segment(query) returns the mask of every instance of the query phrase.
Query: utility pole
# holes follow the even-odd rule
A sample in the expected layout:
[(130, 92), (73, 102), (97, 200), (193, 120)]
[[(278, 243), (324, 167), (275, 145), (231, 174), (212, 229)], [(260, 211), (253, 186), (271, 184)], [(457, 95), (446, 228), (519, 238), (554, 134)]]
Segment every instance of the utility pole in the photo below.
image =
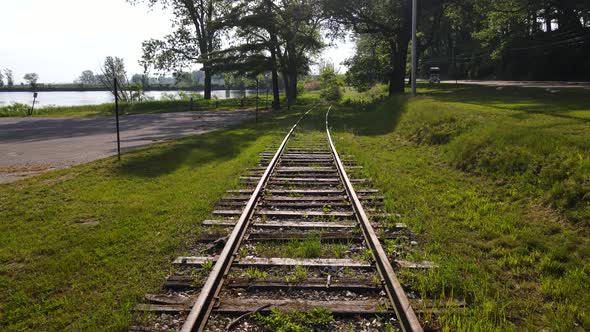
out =
[(411, 68), (411, 92), (412, 96), (416, 96), (416, 75), (417, 69), (416, 71), (417, 61), (417, 40), (416, 36), (417, 26), (417, 0), (412, 0), (412, 50), (411, 63), (412, 61)]

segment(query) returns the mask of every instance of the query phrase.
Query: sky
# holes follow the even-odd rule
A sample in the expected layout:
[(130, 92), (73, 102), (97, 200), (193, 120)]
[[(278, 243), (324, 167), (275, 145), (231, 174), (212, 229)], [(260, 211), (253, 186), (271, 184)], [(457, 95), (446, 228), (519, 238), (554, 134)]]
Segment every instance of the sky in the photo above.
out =
[[(15, 81), (19, 84), (26, 73), (34, 72), (39, 74), (41, 83), (71, 83), (85, 70), (92, 70), (98, 72), (103, 59), (110, 55), (125, 58), (128, 74), (142, 73), (143, 69), (138, 64), (141, 54), (141, 42), (151, 38), (160, 38), (172, 31), (170, 20), (171, 14), (159, 8), (151, 9), (145, 5), (131, 5), (125, 0), (0, 0), (2, 17), (0, 21), (0, 29), (2, 36), (0, 43), (0, 67), (13, 69)], [(336, 45), (325, 50), (321, 60), (330, 61), (338, 66), (343, 61), (354, 53), (352, 45), (349, 41), (339, 41)], [(346, 71), (344, 67), (339, 66), (340, 72)]]

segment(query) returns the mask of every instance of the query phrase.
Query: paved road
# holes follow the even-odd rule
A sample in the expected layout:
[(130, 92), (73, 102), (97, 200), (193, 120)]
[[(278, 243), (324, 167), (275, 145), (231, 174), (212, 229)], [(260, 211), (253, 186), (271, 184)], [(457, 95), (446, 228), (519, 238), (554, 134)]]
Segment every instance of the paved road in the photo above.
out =
[(448, 83), (452, 84), (457, 82), (459, 84), (472, 84), (476, 85), (499, 86), (509, 86), (528, 87), (532, 87), (550, 89), (575, 88), (579, 88), (590, 89), (590, 82), (569, 82), (547, 81), (510, 81), (488, 80), (462, 80), (456, 81), (452, 80), (451, 80), (441, 82), (443, 83)]
[[(84, 163), (116, 154), (115, 119), (103, 117), (95, 118), (0, 118), (0, 183), (13, 181), (45, 172)], [(240, 110), (242, 111), (213, 111), (136, 115), (121, 117), (121, 144), (124, 151), (166, 140), (192, 135), (200, 134), (238, 123), (255, 115), (253, 111)]]

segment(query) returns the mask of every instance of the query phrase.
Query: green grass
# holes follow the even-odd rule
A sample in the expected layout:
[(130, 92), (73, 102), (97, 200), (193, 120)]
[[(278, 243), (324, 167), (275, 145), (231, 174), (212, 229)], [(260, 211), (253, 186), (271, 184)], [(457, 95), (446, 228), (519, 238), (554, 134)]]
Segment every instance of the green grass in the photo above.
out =
[[(108, 103), (99, 105), (51, 107), (47, 107), (35, 109), (32, 117), (83, 117), (106, 116), (113, 116), (115, 107), (114, 103)], [(122, 115), (167, 113), (174, 112), (185, 112), (191, 110), (189, 100), (159, 100), (157, 101), (149, 101), (130, 103), (120, 103), (120, 111)], [(231, 110), (249, 108), (254, 108), (256, 105), (256, 98), (251, 96), (244, 98), (238, 98), (211, 100), (198, 99), (193, 102), (192, 111), (213, 110)], [(10, 106), (0, 107), (0, 117), (5, 117), (26, 116), (30, 108), (30, 105), (19, 105), (15, 106)], [(265, 107), (265, 96), (261, 95), (259, 101), (259, 106), (261, 109)]]
[(425, 298), (450, 298), (465, 299), (470, 307), (463, 313), (446, 312), (439, 318), (444, 330), (472, 331), (477, 330), (519, 331), (524, 330), (582, 331), (590, 329), (590, 164), (590, 96), (584, 91), (563, 91), (553, 95), (543, 90), (514, 88), (500, 91), (492, 88), (443, 86), (433, 88), (423, 87), (419, 98), (398, 97), (381, 104), (367, 105), (365, 100), (360, 107), (352, 102), (334, 109), (331, 119), (334, 127), (336, 144), (343, 154), (352, 154), (359, 163), (365, 166), (364, 172), (386, 196), (385, 209), (401, 215), (400, 221), (408, 224), (419, 236), (420, 246), (406, 258), (434, 260), (441, 267), (428, 272), (402, 272), (401, 279), (410, 284), (415, 292)]
[(325, 258), (342, 257), (349, 246), (345, 244), (322, 243), (319, 235), (312, 235), (304, 240), (294, 240), (283, 243), (266, 243), (262, 242), (255, 245), (256, 251), (257, 254), (263, 257), (276, 257), (299, 258), (304, 258), (308, 259), (315, 258)]
[(147, 293), (156, 292), (169, 271), (173, 257), (185, 254), (186, 245), (194, 235), (199, 233), (202, 220), (209, 218), (214, 204), (226, 190), (237, 186), (239, 175), (258, 161), (258, 153), (279, 140), (307, 106), (296, 106), (289, 112), (285, 111), (263, 116), (259, 123), (247, 122), (233, 128), (161, 144), (124, 154), (122, 163), (111, 158), (13, 183), (0, 185), (0, 331), (36, 330), (51, 331), (102, 331), (125, 330), (132, 321), (132, 307)]
[(258, 313), (254, 315), (254, 319), (256, 322), (270, 331), (281, 332), (308, 332), (322, 330), (326, 329), (334, 319), (331, 313), (324, 309), (320, 308), (315, 308), (309, 312), (304, 313), (298, 312), (289, 312), (272, 309), (270, 314), (266, 315)]

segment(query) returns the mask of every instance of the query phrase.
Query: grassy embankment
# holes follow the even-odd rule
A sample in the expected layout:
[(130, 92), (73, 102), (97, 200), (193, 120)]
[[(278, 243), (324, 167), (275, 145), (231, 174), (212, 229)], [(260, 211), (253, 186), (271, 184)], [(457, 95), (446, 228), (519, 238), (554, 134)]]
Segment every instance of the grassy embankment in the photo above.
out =
[[(113, 116), (115, 107), (114, 103), (106, 103), (108, 104), (77, 106), (64, 106), (60, 107), (56, 106), (39, 108), (34, 110), (33, 117), (82, 117), (105, 116)], [(120, 103), (120, 111), (122, 115), (167, 113), (174, 112), (185, 112), (191, 110), (189, 100), (160, 100), (158, 101), (149, 101), (130, 103)], [(245, 98), (238, 98), (211, 100), (198, 99), (193, 101), (192, 111), (213, 110), (231, 110), (248, 108), (250, 109), (256, 107), (256, 98), (249, 96)], [(0, 107), (0, 117), (7, 117), (26, 116), (31, 106), (21, 107), (7, 106), (5, 107)], [(261, 95), (259, 101), (259, 108), (265, 108), (265, 96)]]
[(185, 242), (198, 232), (201, 221), (209, 218), (214, 204), (227, 189), (237, 186), (239, 175), (258, 160), (258, 153), (267, 146), (274, 145), (306, 107), (302, 105), (287, 111), (262, 116), (257, 126), (252, 120), (232, 128), (137, 150), (125, 154), (120, 164), (111, 158), (13, 183), (0, 185), (0, 331), (36, 330), (51, 331), (102, 331), (125, 330), (132, 318), (131, 308), (147, 292), (157, 292), (175, 256), (184, 254)]
[(468, 300), (469, 308), (463, 313), (445, 313), (440, 318), (445, 329), (470, 331), (491, 330), (537, 330), (569, 331), (590, 329), (590, 98), (584, 90), (562, 91), (555, 96), (543, 90), (514, 88), (500, 91), (490, 88), (441, 86), (414, 100), (402, 96), (376, 106), (353, 105), (337, 107), (332, 117), (339, 147), (343, 153), (351, 153), (365, 168), (366, 175), (386, 194), (386, 209), (401, 216), (397, 222), (406, 222), (422, 239), (419, 249), (409, 258), (433, 260), (441, 267), (428, 272), (403, 273), (402, 280), (411, 284), (414, 291), (425, 298), (455, 298)]

